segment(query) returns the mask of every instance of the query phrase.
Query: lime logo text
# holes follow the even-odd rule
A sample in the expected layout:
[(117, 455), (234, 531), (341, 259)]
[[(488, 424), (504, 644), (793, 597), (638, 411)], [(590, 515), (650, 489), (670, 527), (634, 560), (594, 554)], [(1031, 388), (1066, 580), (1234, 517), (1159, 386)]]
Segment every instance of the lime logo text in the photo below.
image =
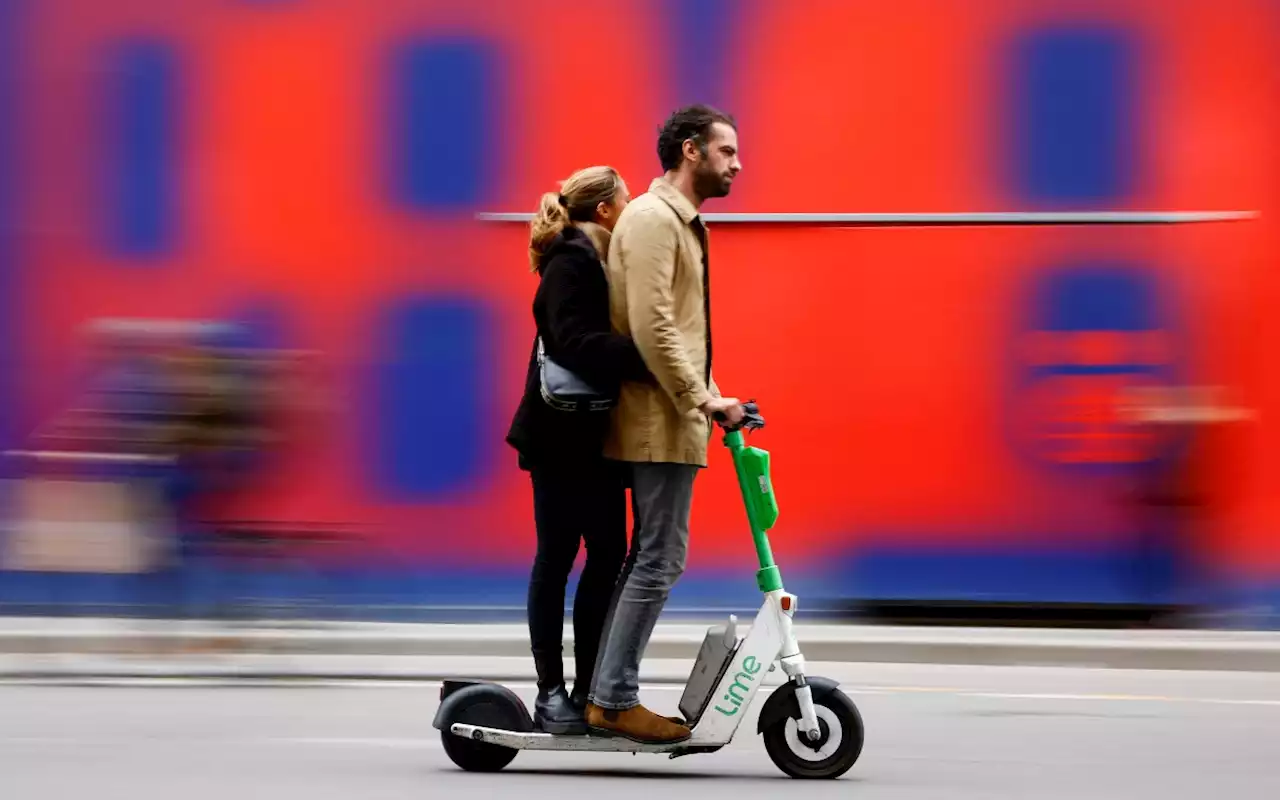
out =
[(755, 675), (762, 669), (762, 665), (752, 656), (748, 656), (743, 662), (741, 669), (735, 673), (733, 683), (720, 699), (730, 707), (725, 708), (718, 704), (714, 707), (716, 711), (728, 717), (734, 716), (739, 712), (746, 693), (750, 691), (751, 685), (755, 679)]

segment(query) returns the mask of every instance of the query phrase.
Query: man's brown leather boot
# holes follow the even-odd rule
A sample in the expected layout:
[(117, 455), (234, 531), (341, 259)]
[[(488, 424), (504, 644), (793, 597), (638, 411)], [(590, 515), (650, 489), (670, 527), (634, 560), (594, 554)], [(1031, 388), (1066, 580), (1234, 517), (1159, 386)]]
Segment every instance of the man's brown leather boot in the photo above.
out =
[(586, 714), (586, 721), (592, 729), (643, 743), (672, 743), (685, 741), (691, 737), (691, 730), (687, 727), (673, 722), (668, 718), (658, 715), (641, 705), (622, 711), (602, 708), (593, 704), (588, 704)]

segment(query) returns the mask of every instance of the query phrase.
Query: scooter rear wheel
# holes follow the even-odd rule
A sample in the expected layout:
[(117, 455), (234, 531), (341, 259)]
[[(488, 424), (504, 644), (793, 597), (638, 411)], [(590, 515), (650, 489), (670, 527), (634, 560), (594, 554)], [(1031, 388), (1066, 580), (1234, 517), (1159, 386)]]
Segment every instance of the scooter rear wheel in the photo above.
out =
[(458, 736), (449, 731), (449, 724), (458, 723), (508, 730), (523, 731), (528, 727), (524, 709), (516, 706), (504, 693), (481, 686), (473, 686), (461, 691), (448, 721), (441, 731), (443, 749), (454, 764), (464, 770), (474, 772), (497, 772), (506, 767), (518, 755), (518, 750)]
[(775, 765), (789, 777), (807, 779), (834, 779), (848, 771), (860, 757), (864, 741), (864, 731), (862, 718), (854, 702), (840, 690), (836, 689), (813, 701), (820, 729), (820, 738), (811, 743), (798, 728), (798, 718), (783, 716), (763, 731), (763, 738), (766, 751)]

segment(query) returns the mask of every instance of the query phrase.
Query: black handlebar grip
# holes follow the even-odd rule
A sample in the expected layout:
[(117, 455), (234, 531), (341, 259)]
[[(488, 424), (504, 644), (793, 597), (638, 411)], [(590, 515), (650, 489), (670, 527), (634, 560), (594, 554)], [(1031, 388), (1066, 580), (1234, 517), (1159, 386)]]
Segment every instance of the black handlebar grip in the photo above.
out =
[(738, 424), (728, 424), (726, 415), (722, 412), (714, 412), (713, 417), (726, 431), (731, 432), (745, 428), (751, 430), (757, 430), (765, 427), (765, 421), (758, 408), (758, 404), (754, 400), (743, 403), (744, 417)]

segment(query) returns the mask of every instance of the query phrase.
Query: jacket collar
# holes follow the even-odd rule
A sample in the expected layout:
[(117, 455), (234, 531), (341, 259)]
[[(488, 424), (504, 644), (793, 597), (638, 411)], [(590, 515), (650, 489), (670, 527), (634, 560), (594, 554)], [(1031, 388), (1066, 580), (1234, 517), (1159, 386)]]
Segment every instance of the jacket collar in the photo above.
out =
[(593, 222), (574, 222), (566, 226), (542, 254), (539, 260), (537, 270), (540, 274), (545, 265), (552, 257), (568, 248), (575, 248), (593, 253), (602, 264), (607, 259), (611, 234), (608, 230)]
[(688, 198), (682, 193), (663, 175), (651, 181), (649, 191), (671, 206), (685, 225), (690, 225), (699, 214), (698, 210)]
[(586, 236), (594, 247), (602, 261), (606, 260), (608, 255), (611, 232), (595, 222), (580, 222), (572, 224)]

